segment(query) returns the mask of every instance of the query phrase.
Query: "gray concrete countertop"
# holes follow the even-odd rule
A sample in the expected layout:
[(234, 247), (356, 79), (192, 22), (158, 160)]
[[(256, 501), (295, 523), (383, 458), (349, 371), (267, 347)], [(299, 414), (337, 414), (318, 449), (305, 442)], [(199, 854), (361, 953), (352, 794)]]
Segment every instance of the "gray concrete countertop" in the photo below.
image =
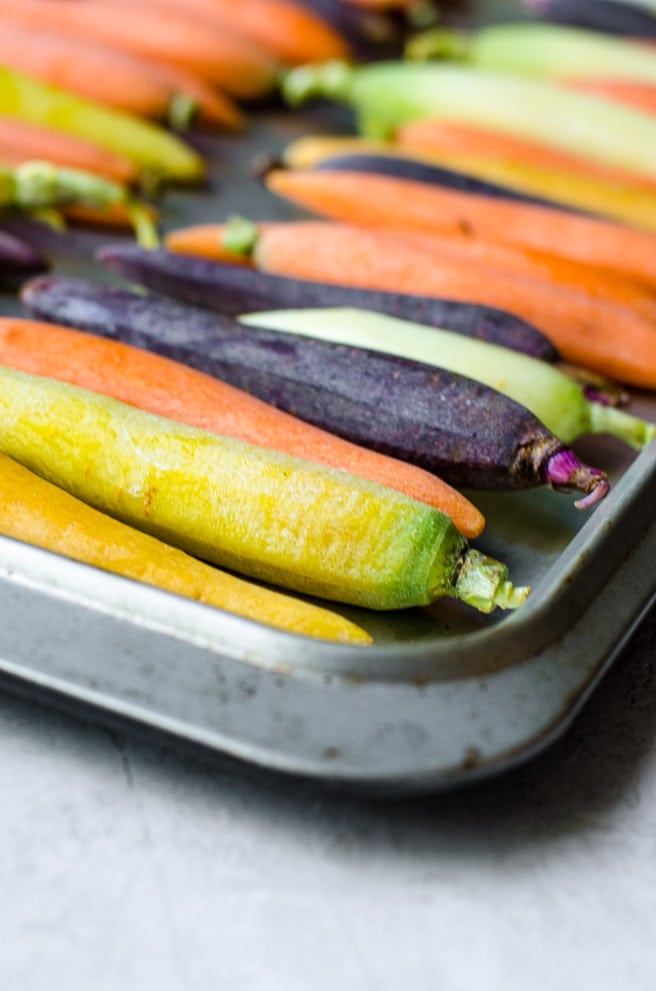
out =
[(251, 991), (398, 991), (543, 991), (575, 989), (654, 991), (656, 974), (656, 612), (654, 608), (565, 737), (540, 758), (507, 775), (469, 789), (420, 799), (389, 802), (368, 800), (230, 763), (211, 763), (159, 740), (140, 740), (124, 729), (110, 730), (31, 701), (0, 693), (0, 917), (2, 921), (0, 987), (9, 991), (127, 991), (204, 991), (210, 987)]

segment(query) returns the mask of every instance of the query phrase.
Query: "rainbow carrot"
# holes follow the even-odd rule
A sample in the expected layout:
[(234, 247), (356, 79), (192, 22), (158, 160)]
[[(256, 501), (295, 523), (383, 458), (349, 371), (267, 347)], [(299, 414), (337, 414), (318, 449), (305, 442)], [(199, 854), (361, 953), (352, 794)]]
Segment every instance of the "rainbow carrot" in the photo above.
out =
[(30, 471), (4, 455), (0, 454), (0, 533), (73, 559), (268, 625), (306, 636), (365, 646), (373, 642), (368, 633), (333, 611), (260, 586), (215, 568), (151, 536), (141, 532), (102, 513)]
[[(494, 273), (490, 275), (456, 261), (436, 263), (432, 252), (403, 240), (390, 231), (357, 227), (336, 222), (307, 221), (258, 224), (249, 243), (244, 240), (244, 251), (251, 254), (258, 268), (275, 274), (322, 282), (453, 299), (494, 306), (522, 317), (549, 336), (566, 360), (622, 382), (645, 388), (656, 388), (656, 336), (653, 323), (622, 307), (593, 302), (572, 291), (539, 288), (538, 283)], [(213, 235), (218, 239), (229, 234), (225, 227), (216, 224)], [(166, 247), (172, 247), (171, 238), (166, 238)], [(177, 231), (178, 243), (183, 232)]]
[(345, 470), (396, 489), (440, 509), (452, 518), (463, 534), (472, 537), (480, 534), (484, 526), (483, 516), (465, 497), (426, 471), (347, 442), (285, 413), (219, 380), (176, 362), (127, 345), (56, 325), (11, 318), (0, 318), (0, 363), (24, 372), (57, 379), (106, 395), (177, 421)]

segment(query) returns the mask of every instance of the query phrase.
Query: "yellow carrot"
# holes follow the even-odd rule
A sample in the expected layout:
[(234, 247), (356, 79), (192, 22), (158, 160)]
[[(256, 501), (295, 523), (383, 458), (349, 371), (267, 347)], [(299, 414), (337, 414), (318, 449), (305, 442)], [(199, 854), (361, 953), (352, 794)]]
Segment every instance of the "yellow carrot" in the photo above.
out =
[(0, 453), (0, 533), (73, 559), (281, 629), (311, 637), (364, 645), (371, 643), (371, 637), (359, 627), (331, 611), (256, 585), (216, 569), (171, 546), (115, 520), (94, 509)]

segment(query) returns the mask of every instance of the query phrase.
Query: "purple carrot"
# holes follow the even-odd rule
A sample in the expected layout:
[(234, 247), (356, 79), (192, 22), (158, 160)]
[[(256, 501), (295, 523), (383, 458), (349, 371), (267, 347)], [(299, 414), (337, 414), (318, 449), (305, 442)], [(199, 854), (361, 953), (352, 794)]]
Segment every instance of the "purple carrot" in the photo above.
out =
[(455, 486), (508, 490), (547, 485), (559, 491), (579, 491), (585, 498), (576, 504), (584, 508), (602, 499), (609, 488), (604, 474), (581, 463), (534, 415), (513, 400), (478, 382), (416, 361), (286, 333), (253, 328), (246, 330), (233, 319), (142, 292), (75, 279), (45, 276), (30, 282), (20, 295), (25, 306), (36, 317), (151, 350), (209, 373), (305, 420), (352, 441), (431, 470)]
[(95, 255), (101, 263), (121, 277), (179, 301), (206, 308), (221, 314), (237, 316), (241, 313), (263, 309), (292, 309), (300, 307), (349, 306), (379, 311), (405, 319), (430, 325), (511, 348), (543, 360), (556, 361), (559, 357), (556, 348), (540, 331), (514, 315), (491, 307), (404, 294), (337, 286), (272, 275), (255, 270), (171, 252), (165, 249), (145, 250), (133, 243), (102, 246)]

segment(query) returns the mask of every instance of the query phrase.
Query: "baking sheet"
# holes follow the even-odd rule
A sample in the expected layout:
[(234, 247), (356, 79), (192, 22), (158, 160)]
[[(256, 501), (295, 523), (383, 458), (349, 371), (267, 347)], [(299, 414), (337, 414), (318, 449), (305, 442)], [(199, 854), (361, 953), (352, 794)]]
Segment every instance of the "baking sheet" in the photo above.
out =
[[(608, 470), (613, 486), (610, 495), (592, 514), (575, 510), (572, 497), (545, 491), (471, 494), (488, 519), (486, 532), (476, 545), (508, 563), (515, 584), (530, 584), (534, 592), (520, 612), (485, 617), (454, 601), (396, 614), (376, 614), (346, 607), (339, 609), (374, 634), (377, 646), (367, 650), (313, 641), (280, 632), (64, 559), (5, 538), (0, 540), (0, 671), (25, 686), (41, 689), (195, 743), (270, 768), (390, 793), (442, 788), (505, 770), (544, 748), (565, 729), (656, 596), (656, 529), (653, 510), (656, 481), (656, 444), (638, 456), (614, 439), (596, 436), (575, 445), (584, 459)], [(250, 170), (260, 153), (276, 153), (301, 132), (346, 130), (351, 122), (345, 111), (323, 108), (303, 117), (278, 109), (256, 116), (248, 139), (199, 135), (193, 139), (213, 162), (210, 186), (202, 191), (169, 193), (163, 206), (165, 228), (240, 213), (257, 220), (303, 216), (265, 191)], [(105, 233), (79, 232), (70, 236), (48, 235), (57, 272), (111, 278), (89, 261), (95, 247), (114, 238)], [(646, 394), (634, 394), (633, 410), (656, 422), (656, 401)], [(0, 297), (1, 312), (21, 312), (14, 297)]]

